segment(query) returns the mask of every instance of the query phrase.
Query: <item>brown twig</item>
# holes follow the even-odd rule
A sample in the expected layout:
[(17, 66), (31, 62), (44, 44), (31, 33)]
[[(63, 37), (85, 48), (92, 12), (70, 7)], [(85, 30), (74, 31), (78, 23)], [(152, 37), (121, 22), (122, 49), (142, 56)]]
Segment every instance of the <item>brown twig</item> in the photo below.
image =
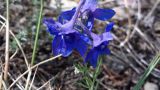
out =
[(6, 9), (7, 13), (6, 18), (6, 40), (5, 53), (5, 67), (4, 78), (5, 82), (7, 80), (7, 76), (9, 65), (9, 0), (6, 0)]

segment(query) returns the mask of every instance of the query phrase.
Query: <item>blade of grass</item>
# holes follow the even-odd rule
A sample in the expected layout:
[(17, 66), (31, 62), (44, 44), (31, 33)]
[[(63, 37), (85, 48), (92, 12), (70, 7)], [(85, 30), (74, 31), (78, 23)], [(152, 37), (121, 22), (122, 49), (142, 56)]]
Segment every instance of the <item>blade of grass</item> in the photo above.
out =
[(96, 67), (96, 71), (94, 72), (92, 85), (91, 86), (89, 89), (90, 90), (95, 90), (94, 87), (95, 89), (95, 85), (98, 74), (99, 75), (101, 64), (102, 66), (102, 57), (99, 57), (98, 66)]
[[(39, 14), (38, 21), (36, 28), (36, 34), (35, 38), (33, 51), (32, 55), (31, 66), (34, 65), (35, 57), (36, 57), (36, 53), (38, 45), (38, 40), (40, 28), (42, 16), (43, 8), (43, 0), (41, 0), (40, 3), (40, 10)], [(26, 85), (25, 90), (28, 90), (29, 86), (28, 88), (29, 84), (29, 83), (31, 75), (32, 70), (29, 68), (27, 69), (31, 72), (28, 74)]]
[(41, 0), (41, 4), (39, 16), (37, 25), (36, 34), (34, 45), (33, 51), (32, 55), (31, 66), (33, 65), (35, 60), (37, 47), (38, 45), (38, 40), (40, 28), (42, 16), (43, 8), (43, 0)]
[(159, 62), (160, 60), (160, 54), (159, 54), (156, 56), (155, 57), (149, 65), (147, 69), (145, 71), (141, 78), (133, 89), (134, 90), (140, 90), (140, 89), (144, 83), (146, 79), (151, 73)]

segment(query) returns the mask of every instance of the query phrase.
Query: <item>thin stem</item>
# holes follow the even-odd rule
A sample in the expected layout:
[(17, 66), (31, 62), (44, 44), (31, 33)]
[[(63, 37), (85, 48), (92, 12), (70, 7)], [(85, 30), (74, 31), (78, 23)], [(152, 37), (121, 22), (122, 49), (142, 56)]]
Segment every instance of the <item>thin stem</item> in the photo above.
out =
[(136, 85), (137, 86), (134, 86), (133, 90), (140, 90), (140, 89), (144, 83), (146, 79), (154, 69), (159, 62), (160, 60), (160, 54), (158, 54), (152, 61), (149, 65), (148, 67), (145, 71), (141, 78)]
[(5, 54), (5, 69), (4, 76), (4, 80), (7, 80), (7, 76), (9, 63), (9, 0), (6, 0), (6, 13), (7, 11), (6, 16), (6, 41)]
[(73, 27), (76, 21), (76, 19), (77, 19), (81, 8), (84, 3), (85, 0), (80, 0), (80, 1), (75, 13), (72, 18), (70, 22), (71, 22), (72, 27)]
[(94, 88), (96, 81), (97, 77), (99, 74), (100, 68), (102, 64), (102, 57), (100, 57), (98, 63), (98, 65), (95, 72), (93, 76), (93, 79), (91, 87), (90, 86), (89, 90), (94, 90)]
[(31, 65), (33, 65), (35, 60), (36, 52), (38, 44), (38, 40), (40, 28), (41, 21), (42, 17), (43, 7), (43, 0), (41, 0), (41, 6), (40, 10), (39, 17), (37, 25), (36, 34), (34, 45), (34, 47), (32, 55)]

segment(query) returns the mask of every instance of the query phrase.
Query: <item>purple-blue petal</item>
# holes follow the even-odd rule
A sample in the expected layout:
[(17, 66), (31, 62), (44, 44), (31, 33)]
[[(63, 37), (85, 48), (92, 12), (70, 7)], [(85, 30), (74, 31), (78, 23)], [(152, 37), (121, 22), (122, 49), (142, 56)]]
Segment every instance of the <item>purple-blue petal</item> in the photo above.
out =
[(70, 21), (74, 14), (76, 10), (76, 8), (74, 8), (71, 10), (65, 11), (60, 14), (58, 18), (58, 20), (61, 24), (65, 24), (67, 19), (67, 21)]
[(90, 12), (88, 16), (88, 19), (86, 25), (90, 32), (91, 31), (92, 31), (94, 23), (94, 17), (92, 13)]
[(110, 19), (115, 15), (115, 11), (111, 9), (105, 9), (97, 8), (93, 13), (95, 18), (103, 21)]
[(111, 33), (110, 32), (106, 32), (100, 35), (101, 41), (101, 42), (113, 40), (113, 37)]
[(65, 41), (66, 46), (65, 51), (64, 53), (63, 51), (63, 56), (65, 57), (69, 56), (72, 52), (74, 48), (74, 46), (69, 43)]
[(50, 34), (55, 35), (59, 33), (59, 31), (55, 28), (57, 27), (56, 22), (52, 19), (54, 18), (45, 18), (44, 17), (43, 22), (46, 26), (47, 28), (47, 30)]
[(88, 53), (85, 59), (85, 63), (88, 63), (95, 68), (96, 68), (98, 62), (98, 58), (99, 54), (98, 51), (94, 50), (96, 49), (91, 49)]
[(91, 41), (90, 37), (86, 36), (88, 35), (83, 34), (79, 34), (79, 37), (86, 43), (90, 45), (92, 45), (92, 41)]
[(109, 55), (111, 53), (109, 49), (107, 47), (107, 46), (98, 52), (102, 55)]
[(87, 10), (91, 10), (93, 13), (97, 7), (98, 3), (97, 0), (85, 0), (85, 2), (83, 6), (81, 11), (83, 12)]
[(55, 36), (55, 38), (53, 40), (52, 45), (52, 49), (53, 55), (56, 55), (63, 54), (63, 53), (65, 50), (66, 46), (64, 41), (62, 37), (63, 36)]
[(97, 52), (101, 55), (106, 55), (110, 54), (110, 51), (107, 46), (109, 43), (110, 42), (106, 41), (104, 42), (97, 47), (93, 48), (97, 51), (99, 51)]
[(99, 46), (102, 42), (101, 37), (100, 39), (99, 35), (96, 34), (91, 32), (91, 34), (93, 41), (93, 47), (95, 47)]
[(113, 37), (111, 33), (110, 32), (112, 29), (114, 25), (114, 22), (109, 23), (106, 27), (106, 32), (102, 33), (100, 36), (102, 42), (107, 41), (113, 40)]
[(62, 54), (63, 57), (65, 57), (69, 56), (72, 52), (74, 47), (66, 40), (65, 41), (64, 36), (60, 35), (59, 35), (55, 36), (55, 38), (53, 39), (52, 46), (52, 50), (54, 55), (57, 55)]
[(75, 37), (74, 33), (70, 33), (72, 34), (63, 35), (65, 36), (63, 37), (65, 41), (66, 46), (66, 50), (64, 54), (65, 57), (69, 56), (72, 52), (75, 46)]
[(60, 34), (64, 34), (65, 35), (74, 33), (78, 32), (76, 30), (69, 28), (65, 27), (67, 28), (65, 28), (62, 30), (61, 30)]
[(111, 31), (114, 25), (114, 22), (109, 23), (106, 27), (106, 32), (107, 32)]
[(84, 58), (87, 51), (87, 46), (88, 46), (86, 41), (82, 40), (85, 38), (81, 37), (78, 36), (76, 41), (75, 44), (75, 48), (83, 58)]

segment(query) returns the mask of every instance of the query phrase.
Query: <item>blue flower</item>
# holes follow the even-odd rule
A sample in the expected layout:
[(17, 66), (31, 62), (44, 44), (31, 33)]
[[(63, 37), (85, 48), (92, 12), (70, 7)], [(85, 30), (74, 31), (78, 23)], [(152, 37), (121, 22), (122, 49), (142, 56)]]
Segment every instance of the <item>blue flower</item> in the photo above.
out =
[(88, 53), (85, 59), (85, 62), (87, 62), (95, 68), (97, 65), (97, 61), (99, 56), (102, 55), (106, 55), (110, 54), (110, 51), (107, 47), (108, 44), (110, 40), (114, 39), (113, 38), (110, 32), (110, 31), (113, 27), (114, 23), (109, 23), (111, 24), (107, 25), (106, 30), (106, 32), (101, 35), (97, 35), (93, 33), (90, 35), (92, 35), (93, 43), (93, 47), (92, 48)]
[(97, 8), (97, 4), (98, 4), (97, 0), (86, 0), (82, 8), (81, 12), (83, 13), (87, 13), (88, 14), (88, 18), (86, 24), (87, 28), (91, 31), (93, 27), (94, 23), (94, 18), (98, 19), (99, 20), (105, 21), (110, 19), (115, 15), (115, 11), (111, 9), (107, 8), (109, 9), (105, 9)]
[(74, 50), (78, 51), (83, 58), (85, 54), (85, 53), (87, 50), (87, 46), (86, 42), (82, 39), (83, 36), (81, 34), (77, 33), (69, 33), (71, 34), (59, 35), (55, 36), (55, 37), (52, 43), (52, 47), (53, 53), (54, 55), (58, 55), (61, 54), (65, 57), (69, 56), (72, 52)]
[[(71, 28), (68, 28), (71, 26), (66, 26), (71, 24), (65, 24), (63, 25), (57, 22), (56, 24), (55, 21), (51, 18), (45, 18), (43, 22), (44, 22), (44, 23), (47, 27), (49, 29), (47, 29), (51, 35), (54, 35), (54, 38), (52, 44), (52, 50), (54, 55), (58, 55), (61, 54), (65, 57), (69, 56), (72, 52), (74, 49), (78, 51), (80, 54), (80, 55), (84, 57), (84, 55), (87, 50), (87, 45), (86, 41), (88, 40), (86, 36)], [(65, 29), (64, 27), (65, 25)]]
[(74, 49), (78, 51), (83, 58), (85, 54), (85, 53), (87, 50), (87, 45), (86, 41), (88, 40), (87, 37), (76, 30), (74, 28), (76, 20), (77, 20), (80, 9), (83, 3), (83, 0), (82, 0), (76, 10), (74, 7), (74, 9), (67, 11), (61, 13), (58, 19), (58, 22), (56, 22), (51, 18), (45, 18), (43, 21), (43, 23), (47, 26), (47, 30), (50, 34), (54, 36), (54, 38), (52, 44), (52, 50), (54, 55), (57, 55), (62, 54), (62, 56), (66, 57), (70, 55)]
[[(98, 66), (97, 65), (97, 61), (99, 56), (104, 55), (110, 54), (110, 50), (106, 47), (109, 43), (109, 41), (113, 39), (112, 35), (111, 35), (110, 31), (113, 27), (114, 23), (107, 24), (106, 31), (100, 35), (98, 35), (92, 32), (92, 30), (94, 23), (94, 18), (104, 21), (109, 19), (113, 17), (115, 13), (112, 9), (105, 9), (97, 8), (97, 0), (80, 0), (80, 2), (78, 6), (77, 7), (67, 11), (61, 13), (59, 16), (57, 21), (54, 21), (53, 18), (44, 18), (43, 22), (46, 26), (49, 33), (54, 36), (54, 38), (52, 42), (52, 50), (54, 55), (57, 55), (62, 54), (62, 56), (66, 57), (70, 55), (73, 51), (74, 50), (78, 51), (79, 53), (83, 58), (86, 63), (88, 63), (94, 67)], [(87, 48), (90, 46), (92, 46), (91, 48)], [(88, 52), (86, 56), (86, 54), (87, 50)], [(86, 17), (87, 15), (87, 19)]]

